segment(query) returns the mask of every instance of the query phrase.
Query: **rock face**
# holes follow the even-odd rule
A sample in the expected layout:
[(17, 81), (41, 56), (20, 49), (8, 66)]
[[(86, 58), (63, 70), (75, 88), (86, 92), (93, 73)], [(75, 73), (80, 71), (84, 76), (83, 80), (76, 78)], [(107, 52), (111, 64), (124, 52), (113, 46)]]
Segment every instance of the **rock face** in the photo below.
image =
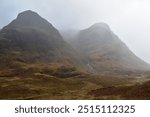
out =
[(135, 54), (131, 52), (125, 44), (113, 33), (107, 24), (103, 23), (98, 23), (93, 25), (87, 29), (80, 31), (76, 38), (73, 42), (72, 40), (72, 45), (86, 58), (87, 58), (87, 67), (88, 65), (91, 70), (94, 70), (98, 72), (106, 72), (106, 73), (111, 71), (114, 72), (136, 70), (146, 70), (150, 68), (149, 65), (136, 56)]
[(20, 13), (15, 20), (14, 20), (0, 31), (0, 52), (1, 58), (0, 56), (1, 61), (1, 65), (5, 62), (6, 64), (6, 61), (19, 61), (27, 63), (42, 62), (62, 62), (66, 64), (69, 63), (73, 64), (80, 63), (78, 58), (75, 53), (76, 53), (68, 43), (64, 41), (58, 30), (51, 25), (53, 24), (51, 24), (36, 13), (32, 11), (29, 11), (31, 10)]

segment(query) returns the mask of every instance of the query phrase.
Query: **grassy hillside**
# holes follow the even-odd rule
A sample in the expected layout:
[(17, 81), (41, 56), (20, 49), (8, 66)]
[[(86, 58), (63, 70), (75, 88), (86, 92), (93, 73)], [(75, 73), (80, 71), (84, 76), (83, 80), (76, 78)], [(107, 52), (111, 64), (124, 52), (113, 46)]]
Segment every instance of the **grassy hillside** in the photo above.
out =
[[(10, 68), (0, 69), (0, 99), (146, 99), (150, 98), (149, 91), (150, 87), (149, 78), (130, 78), (104, 76), (99, 76), (88, 74), (84, 72), (79, 71), (75, 68), (71, 66), (67, 66), (62, 64), (55, 63), (51, 64), (31, 64), (15, 63), (15, 69), (14, 67)], [(138, 94), (141, 94), (142, 91), (145, 94), (140, 96)], [(139, 84), (139, 82), (141, 83), (143, 84)]]

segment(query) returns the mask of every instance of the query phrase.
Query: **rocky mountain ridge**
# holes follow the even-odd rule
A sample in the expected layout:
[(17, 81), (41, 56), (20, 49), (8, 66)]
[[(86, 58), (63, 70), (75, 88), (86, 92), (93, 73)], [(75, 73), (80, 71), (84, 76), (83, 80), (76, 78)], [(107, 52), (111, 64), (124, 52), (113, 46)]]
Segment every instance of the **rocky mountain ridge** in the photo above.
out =
[(130, 51), (126, 45), (113, 33), (107, 24), (103, 23), (99, 23), (95, 24), (88, 28), (80, 31), (78, 34), (73, 34), (75, 35), (71, 37), (74, 38), (72, 42), (66, 42), (57, 29), (51, 24), (46, 20), (36, 13), (30, 10), (22, 12), (18, 15), (16, 19), (6, 26), (0, 31), (0, 52), (1, 58), (0, 56), (1, 63), (0, 61), (0, 66), (6, 66), (6, 64), (11, 66), (12, 63), (18, 62), (31, 64), (36, 63), (57, 63), (71, 66), (86, 72), (98, 74), (118, 73), (119, 74), (122, 72), (126, 74), (128, 71), (149, 70), (149, 65), (140, 59)]

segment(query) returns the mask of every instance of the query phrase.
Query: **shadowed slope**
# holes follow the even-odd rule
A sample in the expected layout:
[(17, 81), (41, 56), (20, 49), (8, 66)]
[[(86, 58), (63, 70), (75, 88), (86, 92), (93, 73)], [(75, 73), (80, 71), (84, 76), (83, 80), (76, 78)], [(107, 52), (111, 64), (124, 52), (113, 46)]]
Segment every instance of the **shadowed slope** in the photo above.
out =
[(49, 22), (40, 16), (36, 13), (32, 11), (28, 10), (19, 14), (16, 19), (6, 26), (0, 31), (0, 52), (1, 56), (0, 59), (2, 59), (1, 64), (5, 63), (7, 63), (3, 61), (17, 61), (29, 63), (40, 62), (59, 62), (64, 64), (68, 64), (72, 65), (77, 66), (77, 65), (82, 66), (82, 62), (80, 62), (79, 58), (76, 53), (73, 49), (68, 43), (64, 41), (58, 30), (52, 26)]

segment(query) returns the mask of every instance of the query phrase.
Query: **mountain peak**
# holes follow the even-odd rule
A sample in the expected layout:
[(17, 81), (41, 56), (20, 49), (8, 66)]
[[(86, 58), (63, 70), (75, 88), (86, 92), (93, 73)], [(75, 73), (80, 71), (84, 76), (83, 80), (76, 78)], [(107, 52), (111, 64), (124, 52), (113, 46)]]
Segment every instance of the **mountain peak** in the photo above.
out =
[(90, 28), (93, 29), (101, 29), (110, 30), (109, 26), (108, 25), (108, 24), (101, 22), (100, 23), (96, 23), (91, 26)]
[(31, 10), (29, 10), (19, 13), (17, 19), (21, 19), (19, 18), (23, 19), (21, 18), (34, 17), (40, 17), (37, 13)]
[(52, 26), (50, 23), (39, 15), (37, 15), (39, 14), (35, 12), (30, 10), (29, 10), (22, 12), (18, 14), (17, 18), (8, 25), (10, 27), (22, 27), (20, 28), (25, 27), (31, 27), (34, 28), (32, 27), (42, 28)]
[[(54, 33), (57, 32), (55, 28), (54, 28), (52, 24), (47, 21), (47, 20), (42, 17), (37, 13), (33, 11), (29, 10), (22, 12), (18, 14), (17, 18), (14, 20), (9, 24), (5, 27), (3, 28), (6, 29), (19, 29), (17, 28), (22, 29), (32, 29), (41, 30), (41, 31), (50, 33), (50, 32)], [(55, 31), (53, 30), (55, 29)]]

